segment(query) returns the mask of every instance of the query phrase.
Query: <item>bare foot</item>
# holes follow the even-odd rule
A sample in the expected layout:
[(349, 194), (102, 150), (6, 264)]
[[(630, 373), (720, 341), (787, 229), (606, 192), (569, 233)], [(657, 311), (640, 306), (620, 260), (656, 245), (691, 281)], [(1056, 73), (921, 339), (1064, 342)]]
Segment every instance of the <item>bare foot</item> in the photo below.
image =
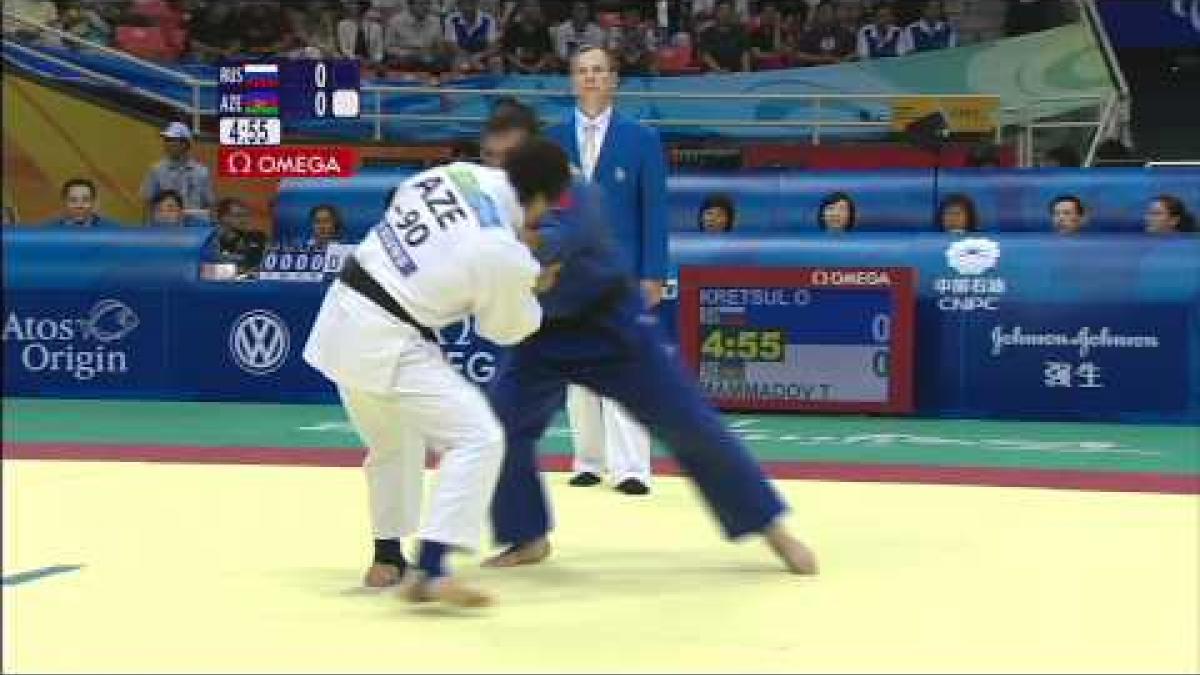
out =
[(769, 545), (785, 564), (791, 573), (805, 575), (816, 575), (818, 571), (818, 565), (814, 554), (803, 542), (791, 535), (781, 523), (775, 522), (764, 531), (764, 535)]
[(478, 608), (492, 605), (494, 601), (492, 596), (482, 591), (463, 584), (451, 576), (439, 577), (431, 580), (420, 573), (404, 587), (403, 597), (410, 602), (418, 603), (431, 602), (440, 602), (451, 606), (465, 608)]
[(400, 582), (402, 575), (400, 568), (396, 565), (381, 563), (373, 563), (364, 576), (364, 583), (367, 587), (376, 588), (381, 588), (393, 586)]
[(487, 559), (481, 564), (485, 567), (510, 567), (540, 563), (550, 555), (551, 547), (547, 538), (542, 537), (509, 549), (497, 555)]

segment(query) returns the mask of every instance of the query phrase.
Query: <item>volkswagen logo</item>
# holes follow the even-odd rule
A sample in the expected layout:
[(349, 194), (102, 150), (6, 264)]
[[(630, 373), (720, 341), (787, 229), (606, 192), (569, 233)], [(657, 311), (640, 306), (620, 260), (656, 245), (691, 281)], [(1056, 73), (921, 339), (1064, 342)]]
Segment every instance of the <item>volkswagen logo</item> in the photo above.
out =
[(236, 364), (245, 371), (254, 375), (267, 375), (281, 367), (289, 355), (290, 343), (290, 334), (286, 323), (275, 313), (268, 310), (256, 309), (244, 313), (233, 323), (229, 335), (229, 348)]

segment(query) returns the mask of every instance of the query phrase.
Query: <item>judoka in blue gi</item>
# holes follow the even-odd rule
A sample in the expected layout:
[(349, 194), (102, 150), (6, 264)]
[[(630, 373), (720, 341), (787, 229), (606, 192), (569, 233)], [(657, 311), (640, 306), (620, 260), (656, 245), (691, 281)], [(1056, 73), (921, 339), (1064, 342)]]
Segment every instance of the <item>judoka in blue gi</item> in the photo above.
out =
[[(618, 402), (670, 450), (684, 471), (691, 478), (728, 538), (760, 533), (792, 573), (816, 574), (815, 555), (782, 524), (786, 505), (744, 445), (726, 429), (692, 377), (666, 350), (656, 322), (645, 309), (638, 285), (610, 237), (600, 192), (577, 180), (561, 207), (542, 219), (531, 248), (543, 266), (561, 264), (556, 285), (539, 296), (545, 315), (540, 329), (512, 349), (488, 396), (504, 429), (507, 449), (490, 511), (495, 539), (508, 549), (485, 562), (486, 566), (503, 567), (540, 562), (549, 554), (550, 508), (536, 461), (536, 446), (556, 412), (563, 407), (567, 384), (578, 384)], [(495, 162), (537, 129), (536, 116), (525, 106), (509, 103), (490, 120), (482, 144), (484, 162)]]

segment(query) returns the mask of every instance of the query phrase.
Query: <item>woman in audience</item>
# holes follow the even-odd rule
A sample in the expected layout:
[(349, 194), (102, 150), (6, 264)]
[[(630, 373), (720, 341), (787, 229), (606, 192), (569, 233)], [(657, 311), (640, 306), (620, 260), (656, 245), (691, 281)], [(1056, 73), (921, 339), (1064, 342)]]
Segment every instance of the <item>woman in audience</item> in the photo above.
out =
[(942, 202), (939, 207), (937, 220), (939, 229), (947, 233), (960, 234), (966, 234), (977, 231), (978, 227), (977, 209), (972, 199), (965, 194), (957, 193), (948, 196)]
[(1197, 228), (1195, 217), (1188, 210), (1183, 202), (1177, 197), (1167, 194), (1161, 194), (1152, 199), (1145, 214), (1145, 232), (1152, 234), (1169, 234), (1185, 232), (1195, 232)]
[(736, 214), (733, 201), (727, 194), (717, 193), (708, 196), (702, 204), (699, 213), (698, 224), (701, 231), (713, 233), (725, 233), (731, 231), (734, 227), (736, 219)]
[(157, 193), (152, 200), (152, 207), (151, 218), (147, 225), (157, 227), (181, 227), (185, 225), (185, 217), (183, 197), (177, 190), (166, 189)]
[(817, 217), (819, 227), (828, 232), (846, 232), (854, 228), (856, 221), (856, 208), (852, 199), (847, 193), (839, 191), (828, 195), (823, 199), (819, 208)]

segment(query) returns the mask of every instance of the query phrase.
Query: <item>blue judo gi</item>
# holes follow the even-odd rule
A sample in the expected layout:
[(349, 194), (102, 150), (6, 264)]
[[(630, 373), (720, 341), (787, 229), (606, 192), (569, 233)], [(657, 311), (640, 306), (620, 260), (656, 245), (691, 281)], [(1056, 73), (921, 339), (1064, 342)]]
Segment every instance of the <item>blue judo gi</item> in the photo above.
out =
[(726, 429), (690, 374), (667, 351), (655, 318), (646, 310), (631, 268), (610, 237), (602, 196), (594, 186), (574, 185), (565, 205), (543, 221), (543, 245), (535, 254), (544, 263), (563, 262), (556, 286), (541, 297), (545, 317), (541, 329), (510, 351), (488, 394), (505, 432), (507, 447), (491, 510), (495, 538), (500, 545), (519, 545), (546, 535), (552, 526), (549, 504), (536, 461), (536, 446), (557, 411), (563, 407), (567, 383), (578, 384), (619, 403), (668, 449), (696, 485), (728, 538), (762, 530), (785, 511), (784, 503), (744, 445)]

